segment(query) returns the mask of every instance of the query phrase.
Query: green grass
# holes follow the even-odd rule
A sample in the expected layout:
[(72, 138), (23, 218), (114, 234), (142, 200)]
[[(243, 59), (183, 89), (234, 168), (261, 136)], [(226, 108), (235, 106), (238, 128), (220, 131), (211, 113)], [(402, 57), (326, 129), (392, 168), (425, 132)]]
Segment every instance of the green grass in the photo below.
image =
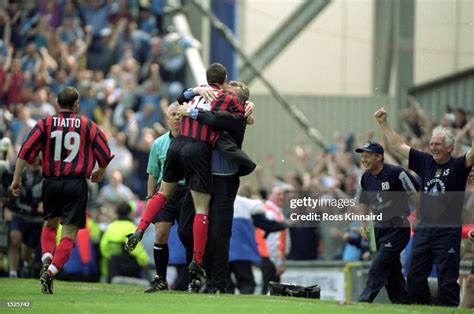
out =
[[(286, 313), (290, 314), (299, 313), (362, 313), (366, 314), (373, 313), (381, 314), (402, 313), (472, 313), (472, 311), (437, 307), (370, 304), (355, 303), (342, 305), (337, 302), (281, 297), (259, 296), (217, 295), (195, 294), (172, 292), (145, 294), (141, 287), (88, 283), (65, 282), (59, 281), (54, 282), (54, 295), (41, 295), (39, 280), (7, 279), (0, 279), (0, 291), (1, 313), (12, 312), (45, 313), (50, 314), (69, 313), (128, 313), (132, 312), (149, 313), (198, 313), (202, 314), (211, 313), (260, 313)], [(32, 309), (10, 309), (5, 307), (5, 301), (32, 301)]]

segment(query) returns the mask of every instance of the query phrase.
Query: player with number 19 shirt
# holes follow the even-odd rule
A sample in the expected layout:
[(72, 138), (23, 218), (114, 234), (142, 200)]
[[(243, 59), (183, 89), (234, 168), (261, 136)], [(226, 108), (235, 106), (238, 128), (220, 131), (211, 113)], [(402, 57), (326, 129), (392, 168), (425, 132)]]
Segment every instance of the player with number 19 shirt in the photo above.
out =
[(54, 177), (77, 176), (87, 178), (90, 176), (95, 165), (96, 159), (100, 167), (105, 167), (108, 163), (110, 159), (110, 152), (105, 135), (97, 126), (94, 122), (90, 121), (87, 117), (77, 115), (70, 111), (60, 111), (57, 115), (46, 117), (38, 121), (36, 125), (31, 131), (26, 140), (23, 144), (18, 157), (25, 159), (30, 164), (41, 149), (42, 153), (42, 167), (44, 177)]
[[(87, 178), (91, 177), (92, 182), (100, 182), (103, 178), (107, 166), (113, 157), (107, 143), (106, 137), (96, 124), (85, 117), (77, 115), (79, 108), (79, 95), (76, 89), (72, 87), (66, 87), (59, 93), (57, 98), (60, 109), (58, 114), (40, 119), (30, 132), (22, 146), (17, 159), (14, 176), (11, 188), (13, 196), (19, 197), (21, 190), (21, 174), (27, 163), (32, 163), (41, 150), (43, 175), (45, 179), (43, 185), (43, 202), (45, 225), (42, 231), (41, 239), (43, 270), (40, 280), (44, 294), (53, 294), (53, 278), (66, 262), (71, 254), (78, 229), (84, 228), (86, 224), (86, 209), (88, 197)], [(61, 241), (56, 248), (56, 235), (59, 222), (63, 225)], [(99, 168), (93, 171), (97, 161)]]

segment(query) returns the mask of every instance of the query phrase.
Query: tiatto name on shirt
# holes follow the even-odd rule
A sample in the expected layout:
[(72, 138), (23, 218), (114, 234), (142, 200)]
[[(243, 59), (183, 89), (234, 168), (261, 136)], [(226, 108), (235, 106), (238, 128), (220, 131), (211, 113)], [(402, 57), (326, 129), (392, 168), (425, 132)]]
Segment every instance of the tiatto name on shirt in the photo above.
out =
[(63, 127), (67, 128), (71, 127), (80, 128), (81, 124), (81, 120), (77, 118), (67, 118), (57, 117), (53, 117), (53, 126), (56, 127)]

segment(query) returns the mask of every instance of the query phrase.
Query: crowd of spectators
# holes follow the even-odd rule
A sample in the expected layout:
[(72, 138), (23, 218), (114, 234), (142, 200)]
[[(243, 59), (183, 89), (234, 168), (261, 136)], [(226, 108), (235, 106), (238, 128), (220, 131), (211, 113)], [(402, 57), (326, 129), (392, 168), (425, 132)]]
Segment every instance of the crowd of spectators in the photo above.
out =
[(126, 184), (141, 198), (146, 194), (144, 165), (152, 140), (164, 132), (163, 115), (169, 101), (182, 91), (185, 73), (185, 58), (182, 50), (188, 42), (172, 30), (172, 26), (165, 24), (163, 19), (164, 1), (93, 0), (89, 1), (41, 0), (37, 1), (2, 1), (0, 5), (0, 74), (1, 134), (11, 139), (16, 151), (28, 131), (37, 119), (57, 112), (56, 95), (64, 86), (74, 86), (79, 90), (81, 97), (81, 113), (93, 119), (106, 131), (116, 155), (107, 175), (119, 167)]
[[(39, 118), (56, 113), (58, 109), (56, 102), (57, 93), (66, 86), (75, 86), (80, 94), (80, 113), (94, 120), (106, 134), (115, 157), (108, 167), (105, 180), (100, 186), (90, 184), (90, 217), (102, 230), (117, 217), (116, 210), (123, 201), (131, 202), (138, 216), (146, 191), (148, 154), (153, 141), (167, 130), (163, 118), (169, 104), (183, 89), (185, 78), (185, 63), (184, 48), (192, 44), (177, 33), (164, 15), (166, 0), (131, 1), (123, 0), (59, 0), (15, 1), (1, 0), (0, 5), (0, 138), (4, 138), (2, 156), (11, 170), (21, 143)], [(2, 213), (3, 218), (11, 218), (11, 213)]]

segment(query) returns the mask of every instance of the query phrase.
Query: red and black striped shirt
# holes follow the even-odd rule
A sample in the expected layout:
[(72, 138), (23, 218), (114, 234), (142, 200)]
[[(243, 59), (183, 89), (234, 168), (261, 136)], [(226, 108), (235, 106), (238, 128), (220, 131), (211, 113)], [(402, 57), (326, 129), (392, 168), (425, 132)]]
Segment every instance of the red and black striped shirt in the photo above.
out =
[[(223, 91), (218, 91), (216, 98), (211, 103), (200, 96), (196, 96), (191, 100), (190, 105), (202, 110), (219, 111), (224, 110), (230, 112), (230, 113), (239, 115), (243, 117), (245, 110), (243, 104), (240, 104), (236, 98), (229, 94)], [(188, 137), (213, 144), (217, 141), (220, 132), (215, 132), (211, 126), (202, 123), (189, 117), (183, 117), (179, 134)]]
[(109, 148), (106, 137), (96, 124), (84, 116), (77, 115), (70, 112), (61, 112), (56, 115), (50, 116), (39, 120), (30, 132), (22, 146), (18, 156), (31, 164), (41, 150), (42, 154), (42, 163), (43, 175), (46, 177), (59, 177), (68, 176), (89, 177), (93, 171), (96, 161), (100, 167), (106, 167), (113, 157)]

